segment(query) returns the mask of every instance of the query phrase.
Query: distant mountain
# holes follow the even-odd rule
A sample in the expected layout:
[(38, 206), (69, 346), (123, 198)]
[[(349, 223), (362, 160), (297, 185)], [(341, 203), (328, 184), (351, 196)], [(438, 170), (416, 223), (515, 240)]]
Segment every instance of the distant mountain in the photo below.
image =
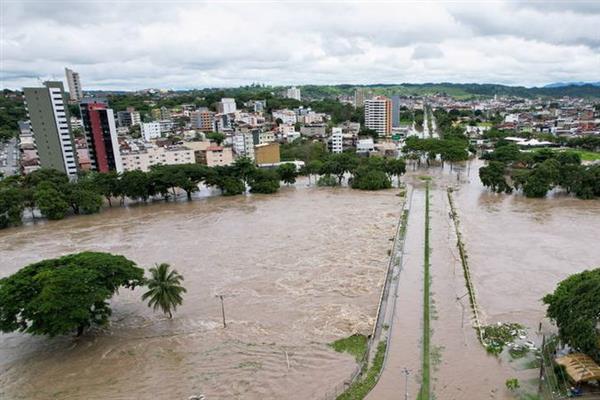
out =
[(596, 82), (557, 82), (548, 84), (542, 87), (547, 88), (560, 88), (570, 86), (582, 86), (589, 85), (593, 86), (600, 87), (600, 81)]

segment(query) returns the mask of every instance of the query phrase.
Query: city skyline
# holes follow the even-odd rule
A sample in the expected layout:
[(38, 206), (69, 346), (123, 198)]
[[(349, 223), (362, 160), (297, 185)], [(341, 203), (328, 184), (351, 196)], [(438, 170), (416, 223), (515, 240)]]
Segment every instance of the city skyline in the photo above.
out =
[(2, 4), (2, 87), (13, 89), (40, 84), (39, 80), (64, 79), (64, 66), (80, 73), (85, 90), (190, 89), (212, 87), (233, 87), (255, 83), (282, 86), (311, 84), (440, 83), (492, 83), (523, 86), (543, 86), (552, 82), (599, 81), (600, 39), (596, 28), (600, 15), (600, 4), (585, 1), (540, 3), (492, 2), (484, 6), (474, 3), (367, 3), (311, 2), (299, 7), (300, 3), (250, 2), (179, 2), (171, 3), (130, 1), (123, 4), (80, 3), (53, 1), (44, 3), (7, 1)]

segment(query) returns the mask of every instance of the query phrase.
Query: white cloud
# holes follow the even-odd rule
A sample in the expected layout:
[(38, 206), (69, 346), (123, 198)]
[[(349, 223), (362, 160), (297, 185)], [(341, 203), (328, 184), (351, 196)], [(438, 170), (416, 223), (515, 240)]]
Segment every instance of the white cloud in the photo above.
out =
[(600, 79), (600, 8), (577, 2), (543, 8), (539, 4), (510, 2), (473, 3), (307, 2), (278, 3), (274, 2), (112, 2), (4, 2), (2, 6), (1, 66), (2, 86), (13, 88), (37, 84), (37, 78), (62, 78), (65, 65), (79, 71), (86, 89), (132, 89), (149, 87), (186, 88), (217, 86), (234, 86), (256, 82), (269, 84), (442, 82), (491, 82), (511, 84), (538, 85), (554, 81), (583, 81)]

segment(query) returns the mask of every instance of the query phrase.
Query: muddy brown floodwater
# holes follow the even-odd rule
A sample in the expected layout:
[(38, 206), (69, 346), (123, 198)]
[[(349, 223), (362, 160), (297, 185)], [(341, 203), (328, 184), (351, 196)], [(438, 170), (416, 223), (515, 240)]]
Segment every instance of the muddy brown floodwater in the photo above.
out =
[(519, 194), (508, 195), (491, 193), (482, 186), (477, 174), (477, 168), (483, 163), (474, 160), (468, 177), (465, 170), (461, 176), (466, 181), (454, 195), (460, 217), (462, 230), (468, 253), (471, 270), (479, 302), (487, 322), (508, 321), (519, 322), (537, 330), (539, 322), (544, 318), (545, 308), (540, 300), (544, 295), (554, 290), (558, 282), (572, 274), (595, 267), (600, 267), (600, 200), (581, 200), (563, 193), (551, 193), (547, 199), (529, 199)]
[[(112, 299), (113, 313), (109, 327), (90, 332), (82, 339), (33, 337), (18, 333), (0, 335), (0, 399), (186, 399), (191, 395), (203, 393), (209, 399), (312, 399), (344, 380), (356, 366), (352, 357), (332, 351), (326, 344), (355, 332), (370, 333), (388, 260), (388, 252), (400, 212), (401, 199), (392, 191), (366, 193), (344, 189), (312, 189), (300, 185), (296, 188), (285, 188), (277, 195), (226, 198), (222, 197), (186, 202), (109, 209), (98, 215), (78, 217), (2, 231), (0, 235), (0, 276), (6, 276), (31, 262), (83, 250), (104, 251), (124, 255), (147, 268), (157, 262), (168, 262), (183, 274), (188, 292), (173, 321), (153, 312), (140, 301), (141, 290), (123, 290)], [(216, 294), (224, 294), (227, 329), (222, 329), (220, 304)]]
[(600, 200), (583, 201), (559, 192), (550, 193), (546, 199), (529, 199), (519, 194), (508, 195), (491, 193), (482, 186), (478, 176), (478, 169), (484, 163), (474, 160), (454, 171), (439, 168), (423, 169), (413, 174), (429, 174), (435, 177), (432, 192), (432, 296), (436, 306), (438, 319), (433, 322), (432, 346), (440, 356), (434, 371), (434, 393), (438, 399), (459, 399), (510, 398), (503, 381), (518, 376), (525, 391), (535, 393), (537, 387), (535, 381), (538, 371), (527, 368), (524, 360), (511, 360), (509, 356), (498, 359), (487, 355), (477, 341), (471, 322), (471, 313), (456, 247), (456, 240), (449, 217), (450, 211), (445, 194), (446, 186), (455, 187), (454, 197), (483, 324), (494, 324), (498, 322), (518, 322), (528, 328), (528, 338), (539, 344), (541, 340), (537, 325), (542, 322), (542, 333), (554, 332), (555, 328), (544, 318), (545, 307), (540, 300), (544, 295), (553, 291), (558, 282), (572, 274), (600, 266)]

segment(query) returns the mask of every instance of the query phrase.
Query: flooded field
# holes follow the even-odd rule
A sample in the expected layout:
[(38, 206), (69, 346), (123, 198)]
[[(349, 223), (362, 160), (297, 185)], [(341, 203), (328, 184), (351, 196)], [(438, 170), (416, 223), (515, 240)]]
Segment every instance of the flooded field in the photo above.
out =
[[(324, 391), (344, 380), (356, 365), (352, 357), (334, 352), (325, 344), (355, 332), (369, 333), (372, 327), (394, 229), (399, 216), (401, 200), (392, 191), (369, 193), (347, 190), (308, 189), (300, 185), (296, 188), (285, 188), (277, 195), (209, 199), (173, 204), (156, 203), (151, 205), (109, 209), (98, 215), (75, 218), (0, 231), (0, 276), (5, 276), (36, 260), (84, 250), (105, 251), (124, 255), (146, 268), (157, 262), (169, 262), (184, 275), (188, 292), (173, 321), (151, 310), (140, 301), (141, 290), (120, 292), (113, 300), (113, 315), (110, 326), (77, 340), (67, 337), (50, 339), (19, 334), (0, 334), (0, 399), (120, 399), (129, 398), (186, 399), (193, 394), (205, 394), (208, 399), (318, 399)], [(227, 329), (222, 329), (220, 304), (216, 294), (224, 294)]]

